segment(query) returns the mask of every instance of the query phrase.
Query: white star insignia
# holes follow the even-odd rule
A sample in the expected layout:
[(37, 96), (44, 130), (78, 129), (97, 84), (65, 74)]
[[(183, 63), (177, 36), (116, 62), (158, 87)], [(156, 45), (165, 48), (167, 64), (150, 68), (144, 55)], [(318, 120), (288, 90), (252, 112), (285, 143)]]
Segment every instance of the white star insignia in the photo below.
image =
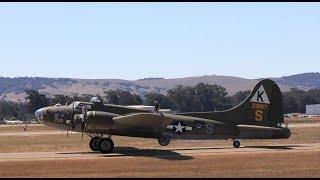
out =
[(182, 133), (183, 132), (183, 128), (187, 127), (186, 126), (182, 126), (180, 122), (179, 123), (178, 125), (174, 125), (174, 126), (176, 129), (175, 133), (180, 132)]

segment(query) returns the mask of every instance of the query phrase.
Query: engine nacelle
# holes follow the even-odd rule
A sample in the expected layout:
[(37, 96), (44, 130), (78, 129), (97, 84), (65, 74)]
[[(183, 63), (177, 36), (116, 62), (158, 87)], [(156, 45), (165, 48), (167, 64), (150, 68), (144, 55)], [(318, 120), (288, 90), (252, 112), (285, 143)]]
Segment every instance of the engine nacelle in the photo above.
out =
[(102, 130), (111, 126), (112, 124), (113, 126), (113, 122), (112, 118), (120, 116), (120, 115), (112, 113), (100, 111), (88, 111), (86, 114), (85, 122), (86, 126), (86, 129), (90, 130), (91, 129), (99, 130), (100, 129)]

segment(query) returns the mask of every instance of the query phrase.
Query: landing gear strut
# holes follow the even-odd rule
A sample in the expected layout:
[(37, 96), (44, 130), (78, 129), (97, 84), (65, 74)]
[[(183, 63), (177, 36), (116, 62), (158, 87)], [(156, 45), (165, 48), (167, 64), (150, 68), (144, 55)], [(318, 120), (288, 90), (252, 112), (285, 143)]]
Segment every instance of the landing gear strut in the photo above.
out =
[(234, 148), (239, 148), (240, 146), (240, 141), (238, 140), (234, 140), (233, 144)]

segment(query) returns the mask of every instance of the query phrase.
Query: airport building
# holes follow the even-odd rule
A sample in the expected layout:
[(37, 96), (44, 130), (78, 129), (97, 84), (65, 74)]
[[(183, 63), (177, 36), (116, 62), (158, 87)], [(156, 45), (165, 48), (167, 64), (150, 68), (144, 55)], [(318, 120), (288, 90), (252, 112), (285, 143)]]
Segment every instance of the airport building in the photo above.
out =
[(320, 115), (320, 104), (314, 104), (310, 105), (306, 105), (306, 114), (309, 115)]

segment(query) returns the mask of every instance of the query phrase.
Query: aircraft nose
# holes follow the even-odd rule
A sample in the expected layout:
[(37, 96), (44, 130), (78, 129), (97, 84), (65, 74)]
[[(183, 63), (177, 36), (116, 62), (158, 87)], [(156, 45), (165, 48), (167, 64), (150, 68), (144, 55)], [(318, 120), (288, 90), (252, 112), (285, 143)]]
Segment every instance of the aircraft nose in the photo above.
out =
[(44, 120), (43, 119), (43, 117), (45, 109), (43, 108), (39, 109), (35, 112), (35, 114), (36, 118), (40, 121)]

